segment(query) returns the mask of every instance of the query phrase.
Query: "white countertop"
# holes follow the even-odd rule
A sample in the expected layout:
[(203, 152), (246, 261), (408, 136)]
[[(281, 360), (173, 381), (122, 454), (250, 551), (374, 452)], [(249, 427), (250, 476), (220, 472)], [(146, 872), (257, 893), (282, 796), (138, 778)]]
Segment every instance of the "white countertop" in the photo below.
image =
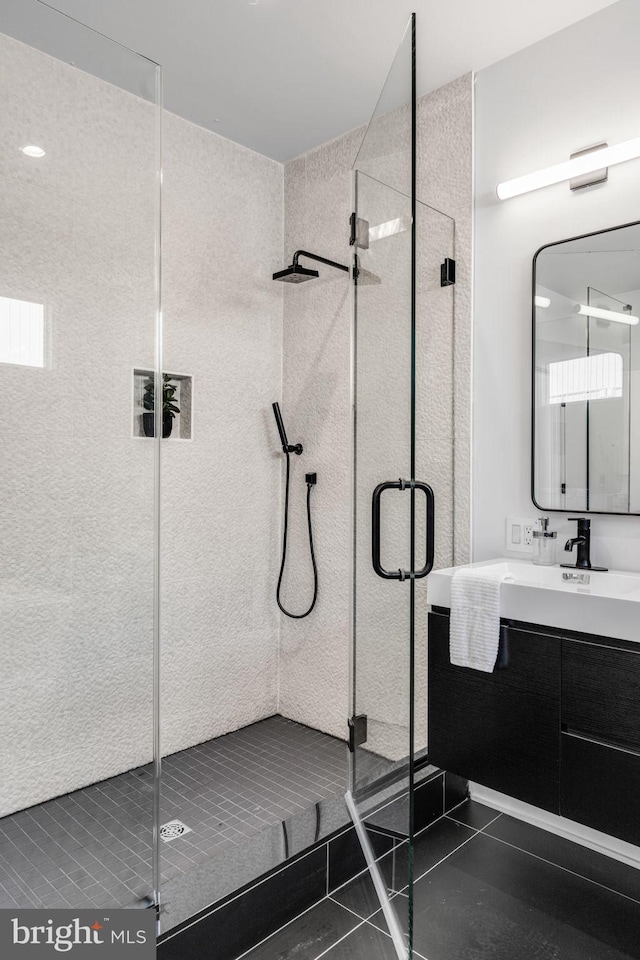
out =
[[(432, 571), (428, 579), (428, 601), (433, 606), (450, 607), (451, 578), (457, 569), (491, 567), (506, 575), (501, 587), (501, 617), (546, 626), (633, 641), (640, 642), (640, 574), (622, 571), (595, 572), (563, 569), (557, 564), (551, 567), (536, 565), (528, 560), (499, 558), (487, 561)], [(563, 580), (563, 574), (586, 574), (589, 583)]]

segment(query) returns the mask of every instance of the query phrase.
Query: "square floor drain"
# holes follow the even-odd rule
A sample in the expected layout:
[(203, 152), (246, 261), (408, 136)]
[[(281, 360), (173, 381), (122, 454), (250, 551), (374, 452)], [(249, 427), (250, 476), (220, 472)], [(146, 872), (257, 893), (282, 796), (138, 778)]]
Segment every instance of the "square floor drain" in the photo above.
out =
[(179, 820), (173, 820), (160, 827), (160, 836), (163, 841), (169, 842), (192, 831), (189, 827)]

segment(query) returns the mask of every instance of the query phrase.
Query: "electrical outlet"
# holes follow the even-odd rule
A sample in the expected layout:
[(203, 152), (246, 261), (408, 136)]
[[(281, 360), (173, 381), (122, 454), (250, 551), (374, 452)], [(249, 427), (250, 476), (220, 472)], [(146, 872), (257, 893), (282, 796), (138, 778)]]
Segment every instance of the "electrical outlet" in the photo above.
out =
[(525, 518), (507, 517), (506, 526), (506, 551), (527, 554), (531, 555), (535, 553), (535, 542), (533, 536), (533, 532), (537, 525), (535, 520)]

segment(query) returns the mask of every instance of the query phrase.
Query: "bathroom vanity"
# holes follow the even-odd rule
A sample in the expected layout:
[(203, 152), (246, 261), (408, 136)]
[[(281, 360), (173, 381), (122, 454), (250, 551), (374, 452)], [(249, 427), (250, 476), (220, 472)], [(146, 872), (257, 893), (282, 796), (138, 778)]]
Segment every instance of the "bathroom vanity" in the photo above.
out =
[[(610, 582), (600, 582), (607, 574), (591, 574), (589, 584), (565, 581), (558, 566), (539, 573), (526, 561), (493, 561), (509, 565), (511, 580), (502, 584), (501, 643), (507, 664), (489, 673), (452, 665), (449, 660), (449, 591), (453, 569), (433, 572), (430, 579), (429, 652), (429, 760), (456, 774), (513, 797), (640, 846), (640, 822), (633, 802), (640, 789), (640, 575), (613, 573)], [(621, 608), (635, 606), (635, 619), (611, 620), (626, 636), (613, 638), (602, 631), (598, 610), (614, 599), (617, 577), (625, 595), (618, 598)], [(548, 623), (561, 608), (582, 610), (573, 629), (562, 623)], [(533, 606), (538, 609), (537, 622), (514, 615), (521, 593), (530, 594), (519, 607), (530, 615)], [(599, 625), (597, 634), (587, 628), (590, 619)], [(637, 641), (628, 636), (635, 628)]]

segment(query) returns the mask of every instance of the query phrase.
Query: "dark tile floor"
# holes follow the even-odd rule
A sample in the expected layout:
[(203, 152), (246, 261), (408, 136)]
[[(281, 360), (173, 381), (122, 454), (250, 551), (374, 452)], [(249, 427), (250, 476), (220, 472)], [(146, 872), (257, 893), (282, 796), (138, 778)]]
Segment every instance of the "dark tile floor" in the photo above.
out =
[[(161, 844), (163, 879), (168, 880), (232, 845), (240, 843), (256, 833), (346, 788), (346, 750), (344, 742), (278, 716), (273, 717), (165, 758), (162, 765), (162, 823), (179, 818), (192, 830), (175, 841)], [(152, 770), (148, 765), (0, 819), (0, 908), (127, 906), (152, 891)]]
[[(435, 960), (630, 960), (640, 959), (640, 871), (470, 801), (423, 832), (416, 843), (416, 881), (414, 891), (414, 946), (416, 958)], [(360, 876), (243, 956), (248, 960), (397, 960), (369, 878)], [(408, 904), (406, 888), (395, 893), (393, 904), (401, 921), (406, 927)], [(398, 871), (391, 868), (391, 853), (382, 872), (397, 890)]]

